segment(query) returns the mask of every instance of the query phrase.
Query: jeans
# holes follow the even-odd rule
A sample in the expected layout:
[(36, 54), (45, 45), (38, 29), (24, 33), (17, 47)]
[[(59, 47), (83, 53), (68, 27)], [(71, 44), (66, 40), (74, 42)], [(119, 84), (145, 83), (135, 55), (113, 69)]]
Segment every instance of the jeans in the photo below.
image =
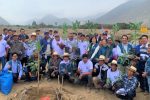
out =
[(3, 56), (4, 57), (0, 57), (0, 61), (2, 65), (2, 70), (4, 68), (6, 61), (5, 57)]

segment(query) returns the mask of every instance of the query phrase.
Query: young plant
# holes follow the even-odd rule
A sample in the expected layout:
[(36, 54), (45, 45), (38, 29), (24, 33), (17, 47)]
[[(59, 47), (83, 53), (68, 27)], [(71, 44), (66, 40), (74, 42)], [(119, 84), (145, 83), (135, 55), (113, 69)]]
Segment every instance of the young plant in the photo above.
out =
[(38, 72), (38, 95), (39, 93), (39, 83), (40, 71), (40, 52), (42, 48), (41, 43), (40, 45), (40, 41), (39, 40), (36, 44), (36, 48), (38, 55), (38, 62), (37, 60), (38, 66), (37, 70)]
[(134, 45), (136, 45), (138, 39), (140, 35), (141, 34), (139, 34), (142, 22), (137, 22), (139, 23), (131, 23), (129, 24), (130, 28), (131, 31), (132, 29), (131, 38), (131, 43)]
[(113, 40), (114, 42), (115, 40), (115, 38), (117, 33), (120, 29), (119, 25), (118, 24), (114, 24), (112, 27), (112, 30), (113, 34), (111, 34), (111, 36)]
[(68, 31), (68, 25), (65, 23), (64, 22), (62, 29), (63, 27), (63, 38), (66, 38)]
[(76, 21), (72, 23), (72, 27), (73, 31), (77, 33), (80, 26), (80, 21), (76, 20)]

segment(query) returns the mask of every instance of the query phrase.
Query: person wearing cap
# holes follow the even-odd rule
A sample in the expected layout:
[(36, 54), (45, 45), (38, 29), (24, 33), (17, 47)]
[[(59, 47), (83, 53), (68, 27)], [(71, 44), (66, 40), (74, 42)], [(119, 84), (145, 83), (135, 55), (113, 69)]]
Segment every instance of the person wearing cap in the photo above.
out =
[(112, 90), (112, 87), (115, 81), (120, 77), (121, 77), (121, 73), (118, 69), (117, 66), (118, 68), (117, 61), (116, 60), (112, 60), (110, 67), (107, 72), (107, 80), (105, 86), (107, 88), (111, 90)]
[(63, 78), (69, 80), (71, 80), (73, 76), (73, 67), (70, 60), (70, 55), (68, 53), (64, 53), (63, 56), (63, 60), (60, 62), (59, 67), (59, 73), (61, 80)]
[(77, 48), (77, 40), (74, 38), (73, 33), (69, 33), (68, 35), (68, 39), (66, 40), (65, 41), (65, 52), (69, 51), (67, 52), (70, 53), (71, 59), (75, 58), (76, 57), (75, 52)]
[[(52, 52), (52, 39), (50, 39), (49, 34), (49, 32), (44, 32), (44, 37), (40, 42), (40, 43), (42, 47), (42, 48), (40, 52), (40, 53), (44, 60), (45, 58), (47, 64), (48, 61), (49, 63), (50, 56)], [(45, 65), (46, 65), (46, 64), (45, 63)]]
[(99, 62), (95, 64), (93, 72), (96, 72), (97, 74), (97, 75), (93, 77), (93, 81), (95, 88), (100, 89), (98, 88), (103, 88), (104, 84), (105, 85), (107, 77), (107, 71), (109, 68), (105, 63), (105, 59), (106, 59), (104, 55), (100, 55), (98, 61)]
[(134, 100), (132, 99), (136, 96), (136, 92), (137, 82), (138, 82), (136, 77), (135, 76), (137, 70), (136, 67), (132, 66), (126, 68), (129, 70), (126, 72), (128, 73), (124, 75), (118, 80), (122, 80), (123, 84), (121, 88), (117, 90), (116, 91), (117, 98), (118, 97), (122, 99), (129, 100)]
[(2, 38), (2, 34), (0, 34), (0, 61), (2, 65), (2, 70), (4, 67), (6, 62), (6, 58), (8, 53), (9, 46), (5, 40), (3, 39)]
[(53, 52), (52, 57), (49, 62), (48, 69), (48, 79), (50, 79), (58, 76), (58, 73), (59, 65), (61, 61), (61, 60), (57, 52)]
[(82, 59), (82, 55), (87, 53), (88, 48), (88, 44), (89, 45), (87, 41), (85, 41), (85, 35), (83, 33), (80, 37), (80, 41), (78, 43), (78, 47), (80, 50), (80, 56)]
[[(13, 40), (9, 43), (10, 47), (10, 54), (11, 56), (15, 51), (18, 55), (18, 59), (21, 60), (22, 60), (23, 56), (24, 52), (25, 54), (25, 49), (23, 43), (19, 41), (17, 32), (15, 35), (14, 33)], [(10, 60), (11, 58), (11, 57), (10, 55)]]
[(92, 83), (92, 77), (93, 63), (92, 64), (91, 60), (88, 59), (88, 55), (87, 54), (83, 54), (82, 56), (82, 60), (79, 62), (78, 67), (78, 72), (79, 76), (77, 82), (80, 83), (84, 82), (86, 80), (88, 86), (91, 87)]
[(52, 41), (52, 47), (53, 51), (57, 52), (60, 56), (63, 56), (64, 52), (65, 44), (63, 40), (62, 39), (59, 34), (55, 34), (55, 37)]
[(39, 41), (40, 41), (44, 38), (43, 37), (40, 33), (41, 32), (38, 28), (35, 32), (37, 36), (36, 35), (36, 40)]

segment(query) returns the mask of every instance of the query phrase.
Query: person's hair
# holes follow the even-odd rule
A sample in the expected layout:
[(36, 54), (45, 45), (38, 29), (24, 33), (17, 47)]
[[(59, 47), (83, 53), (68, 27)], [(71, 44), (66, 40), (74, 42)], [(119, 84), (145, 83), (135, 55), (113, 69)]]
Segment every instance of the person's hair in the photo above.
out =
[(36, 30), (35, 32), (40, 32), (40, 30)]
[(98, 42), (96, 36), (94, 36), (90, 39), (90, 43), (92, 43), (92, 39), (95, 38), (96, 40), (96, 44)]
[(8, 29), (8, 31), (12, 31), (12, 29)]
[(88, 54), (84, 54), (83, 53), (82, 58), (88, 58)]
[(74, 33), (71, 34), (77, 35), (78, 34), (74, 32)]
[(26, 30), (22, 28), (21, 27), (20, 32), (23, 30)]
[(58, 31), (56, 30), (54, 30), (54, 33), (58, 33)]
[(5, 28), (4, 27), (3, 32), (4, 32), (9, 29)]
[(16, 30), (12, 30), (12, 32), (16, 32)]
[(115, 42), (121, 43), (120, 40), (115, 40)]
[(150, 44), (148, 44), (148, 47), (150, 47)]
[(148, 35), (142, 35), (141, 38), (146, 37), (148, 40)]
[(53, 32), (53, 30), (49, 30), (49, 32)]
[(81, 34), (81, 37), (85, 37), (85, 35), (83, 34)]
[(122, 35), (121, 39), (124, 37), (126, 37), (128, 41), (128, 37), (127, 35)]
[(14, 52), (13, 54), (12, 52), (12, 56), (16, 54), (18, 57), (18, 53)]

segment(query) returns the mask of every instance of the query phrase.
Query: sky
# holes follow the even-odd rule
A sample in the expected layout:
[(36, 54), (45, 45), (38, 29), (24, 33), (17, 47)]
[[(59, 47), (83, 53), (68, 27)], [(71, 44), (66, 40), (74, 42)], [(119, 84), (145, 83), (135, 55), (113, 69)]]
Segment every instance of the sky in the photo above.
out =
[(101, 13), (107, 12), (123, 3), (127, 2), (129, 0), (0, 0), (0, 17), (1, 17), (7, 20), (9, 23), (14, 24), (21, 24), (32, 19), (39, 19), (45, 16), (50, 14), (61, 18), (84, 18), (84, 17), (96, 15), (96, 14)]

